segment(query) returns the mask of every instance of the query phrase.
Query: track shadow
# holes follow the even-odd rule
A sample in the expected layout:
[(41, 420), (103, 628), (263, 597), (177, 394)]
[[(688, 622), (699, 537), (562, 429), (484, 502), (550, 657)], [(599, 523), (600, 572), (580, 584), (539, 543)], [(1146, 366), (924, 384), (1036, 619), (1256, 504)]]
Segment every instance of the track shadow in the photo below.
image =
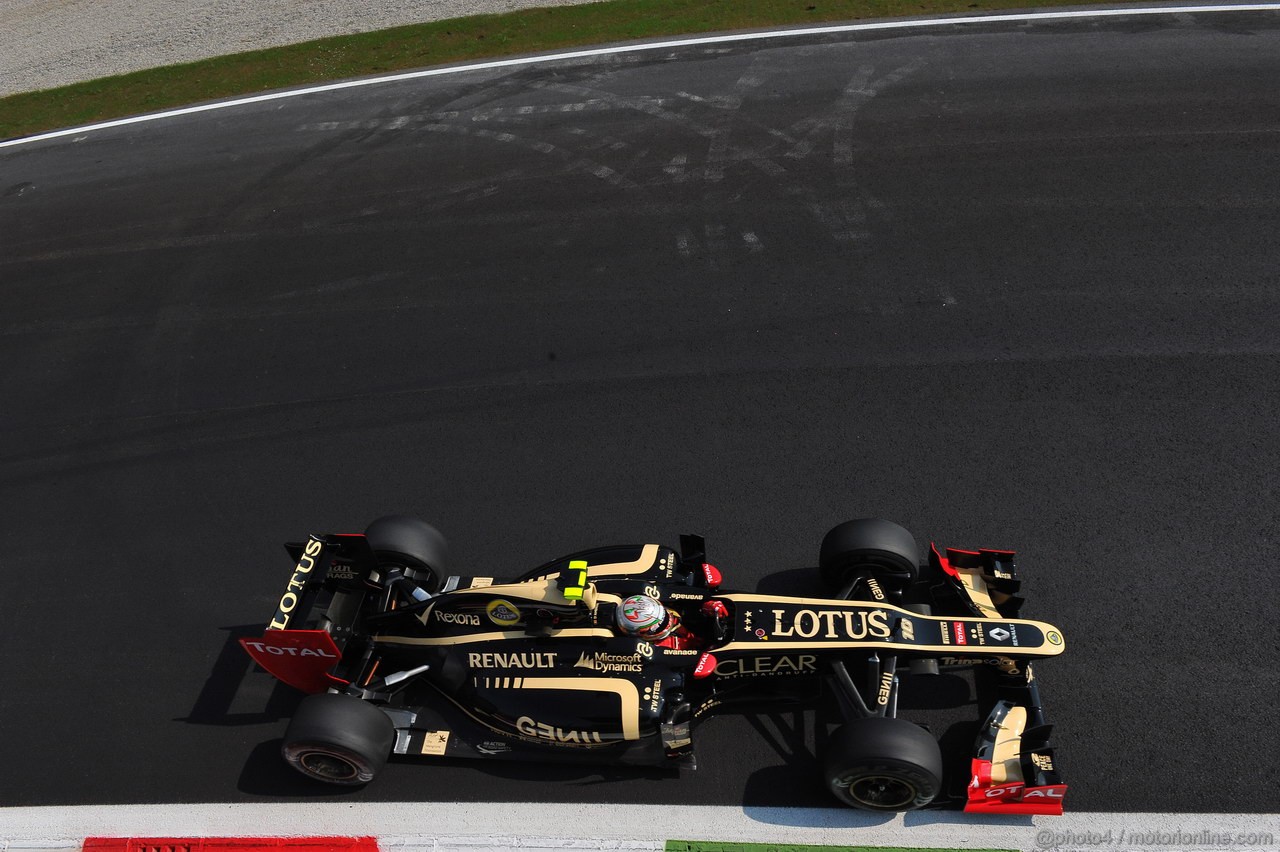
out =
[(276, 738), (259, 744), (252, 749), (237, 781), (237, 790), (250, 795), (277, 798), (332, 798), (352, 795), (363, 788), (328, 784), (305, 777), (288, 765), (282, 757), (280, 751), (283, 739)]
[(827, 593), (823, 588), (817, 568), (810, 567), (790, 569), (769, 574), (758, 583), (756, 593), (763, 594), (804, 597), (819, 596), (826, 597)]
[[(246, 677), (252, 673), (262, 673), (239, 644), (238, 639), (262, 635), (262, 624), (219, 628), (226, 633), (222, 648), (189, 714), (175, 720), (200, 725), (240, 726), (277, 722), (292, 715), (302, 697), (296, 690), (270, 677)], [(255, 711), (237, 712), (234, 708), (238, 697), (245, 706), (263, 708)]]

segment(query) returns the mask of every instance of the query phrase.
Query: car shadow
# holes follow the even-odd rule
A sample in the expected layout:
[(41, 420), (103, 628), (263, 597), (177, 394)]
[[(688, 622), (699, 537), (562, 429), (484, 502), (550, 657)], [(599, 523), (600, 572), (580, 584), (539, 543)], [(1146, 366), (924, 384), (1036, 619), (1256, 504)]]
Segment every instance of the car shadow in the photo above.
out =
[(756, 594), (762, 594), (801, 597), (826, 597), (828, 593), (823, 587), (817, 567), (802, 567), (775, 572), (764, 577), (757, 585)]
[[(221, 649), (188, 715), (173, 720), (197, 725), (236, 726), (273, 723), (292, 716), (303, 696), (296, 690), (267, 675), (248, 656), (239, 643), (239, 639), (260, 636), (263, 629), (261, 624), (218, 628), (225, 633)], [(237, 705), (258, 709), (238, 710)]]
[(241, 793), (260, 797), (316, 799), (350, 796), (364, 788), (329, 784), (308, 778), (290, 767), (281, 756), (282, 738), (275, 738), (259, 744), (252, 749), (241, 770), (236, 786)]

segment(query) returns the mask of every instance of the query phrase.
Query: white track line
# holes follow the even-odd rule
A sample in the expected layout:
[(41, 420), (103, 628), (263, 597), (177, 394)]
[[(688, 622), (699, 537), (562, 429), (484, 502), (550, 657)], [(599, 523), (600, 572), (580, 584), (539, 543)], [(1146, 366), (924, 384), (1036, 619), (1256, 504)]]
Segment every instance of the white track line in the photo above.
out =
[[(792, 844), (893, 846), (1106, 852), (1232, 849), (1236, 852), (1276, 852), (1280, 847), (1280, 816), (1243, 814), (1149, 814), (1071, 813), (1063, 817), (977, 817), (936, 810), (885, 818), (848, 809), (753, 808), (609, 804), (459, 803), (295, 803), (111, 806), (0, 809), (0, 850), (79, 849), (84, 836), (133, 837), (334, 836), (377, 836), (383, 849), (481, 852), (492, 849), (654, 850), (666, 839)], [(1271, 836), (1270, 842), (1257, 842), (1256, 835)]]
[(0, 148), (4, 148), (112, 128), (240, 106), (313, 94), (472, 71), (514, 67), (632, 52), (667, 50), (680, 47), (880, 30), (907, 30), (980, 23), (1032, 22), (1072, 19), (1229, 12), (1280, 12), (1280, 3), (1250, 4), (1112, 8), (1066, 11), (985, 15), (887, 21), (720, 35), (616, 46), (435, 68), (280, 91), (193, 106), (66, 129), (0, 142)]

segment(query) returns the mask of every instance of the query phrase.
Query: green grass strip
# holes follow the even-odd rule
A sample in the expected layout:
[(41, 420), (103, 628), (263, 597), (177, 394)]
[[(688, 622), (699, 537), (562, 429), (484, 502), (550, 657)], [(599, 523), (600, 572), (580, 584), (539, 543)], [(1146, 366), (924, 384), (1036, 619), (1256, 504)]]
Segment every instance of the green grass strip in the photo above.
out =
[(664, 36), (861, 19), (1068, 5), (1077, 0), (774, 0), (611, 0), (597, 3), (469, 17), (325, 39), (131, 73), (58, 88), (0, 98), (0, 140), (212, 100), (332, 80), (399, 71), (449, 63)]
[[(664, 852), (962, 852), (956, 849), (932, 849), (901, 847), (880, 847), (779, 844), (713, 842), (698, 841), (667, 840)], [(1012, 852), (1012, 850), (996, 850), (968, 849), (963, 852)]]

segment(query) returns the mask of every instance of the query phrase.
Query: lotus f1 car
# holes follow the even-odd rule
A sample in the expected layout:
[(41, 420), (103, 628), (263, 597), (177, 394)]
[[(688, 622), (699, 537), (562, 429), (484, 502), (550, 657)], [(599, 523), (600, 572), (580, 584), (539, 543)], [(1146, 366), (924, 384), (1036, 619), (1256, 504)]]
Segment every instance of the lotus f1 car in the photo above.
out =
[[(679, 550), (654, 544), (589, 549), (548, 562), (513, 580), (445, 575), (446, 544), (437, 530), (416, 519), (393, 515), (373, 522), (363, 534), (313, 535), (305, 542), (286, 545), (296, 565), (264, 635), (240, 641), (261, 668), (306, 693), (283, 738), (284, 759), (308, 777), (337, 784), (366, 784), (392, 754), (430, 758), (484, 758), (670, 766), (692, 765), (696, 726), (717, 712), (756, 712), (782, 704), (838, 707), (843, 720), (822, 746), (826, 784), (838, 800), (855, 807), (886, 812), (947, 805), (985, 813), (1060, 814), (1066, 788), (1058, 774), (1031, 662), (1063, 652), (1063, 633), (1050, 624), (1019, 618), (1019, 580), (1012, 551), (931, 549), (923, 566), (912, 534), (896, 524), (876, 519), (851, 520), (832, 529), (821, 543), (819, 568), (830, 597), (787, 597), (725, 591), (700, 537), (682, 535)], [(896, 715), (901, 682), (956, 667), (973, 667), (992, 686), (981, 710), (985, 717), (968, 765), (944, 767), (939, 743), (927, 730)]]

